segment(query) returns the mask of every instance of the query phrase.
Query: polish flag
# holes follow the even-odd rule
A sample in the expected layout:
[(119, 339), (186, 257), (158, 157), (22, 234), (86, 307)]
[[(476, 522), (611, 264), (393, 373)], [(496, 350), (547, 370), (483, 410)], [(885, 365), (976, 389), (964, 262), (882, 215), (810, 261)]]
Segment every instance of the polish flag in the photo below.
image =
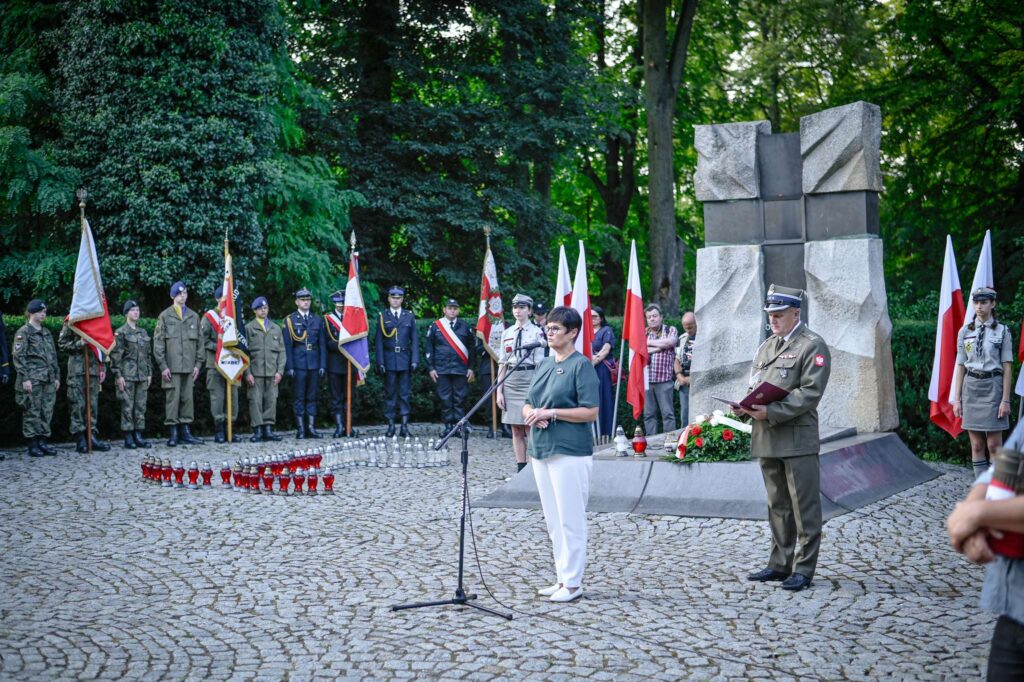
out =
[(339, 349), (357, 368), (360, 383), (369, 370), (370, 364), (368, 342), (368, 321), (358, 273), (358, 253), (352, 250), (350, 258), (348, 278), (345, 293), (345, 304), (341, 328), (338, 334)]
[(558, 269), (554, 306), (564, 306), (571, 307), (572, 287), (570, 276), (564, 245), (560, 245)]
[(501, 340), (505, 327), (502, 299), (496, 269), (496, 265), (489, 244), (488, 237), (481, 282), (481, 289), (476, 332), (477, 337), (483, 342), (483, 347), (495, 361), (499, 361)]
[(635, 240), (632, 241), (628, 276), (628, 285), (623, 323), (622, 339), (629, 347), (627, 394), (627, 401), (633, 408), (633, 419), (640, 419), (644, 409), (644, 398), (648, 383), (647, 368), (650, 360), (647, 349), (646, 322), (641, 291)]
[(930, 419), (954, 438), (962, 432), (961, 419), (954, 416), (951, 401), (954, 396), (952, 392), (952, 382), (955, 375), (958, 333), (965, 315), (965, 309), (961, 287), (956, 267), (951, 238), (947, 236), (940, 294), (935, 347), (932, 373), (928, 396), (930, 401)]
[[(592, 357), (592, 347), (594, 336), (593, 322), (591, 318), (591, 311), (587, 280), (587, 272), (584, 246), (583, 242), (579, 240), (579, 254), (571, 298), (569, 306), (580, 313), (582, 320), (582, 327), (575, 341), (575, 349), (587, 357), (588, 359)], [(562, 247), (560, 257), (564, 255), (564, 247)]]
[(115, 344), (115, 340), (102, 283), (95, 244), (89, 224), (83, 213), (81, 220), (81, 241), (75, 275), (73, 295), (68, 316), (69, 327), (91, 346), (99, 358), (102, 353), (109, 353)]
[[(982, 248), (977, 265), (972, 285), (967, 296), (980, 287), (994, 288), (994, 280), (990, 230), (986, 230)], [(975, 318), (974, 305), (965, 305), (964, 325), (971, 323)], [(955, 397), (955, 371), (950, 385), (949, 400), (953, 401)]]
[(235, 303), (236, 293), (233, 278), (232, 258), (229, 251), (229, 242), (225, 239), (224, 254), (225, 259), (222, 297), (218, 300), (219, 330), (215, 358), (217, 371), (229, 382), (237, 384), (250, 363), (250, 356), (244, 331), (244, 325), (239, 324)]

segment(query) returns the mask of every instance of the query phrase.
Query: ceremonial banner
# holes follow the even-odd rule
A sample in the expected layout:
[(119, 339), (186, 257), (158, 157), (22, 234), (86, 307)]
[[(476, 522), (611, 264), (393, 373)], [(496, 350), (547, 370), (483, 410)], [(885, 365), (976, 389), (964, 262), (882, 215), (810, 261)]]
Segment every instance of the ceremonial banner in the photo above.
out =
[(951, 237), (947, 235), (940, 293), (935, 347), (931, 380), (928, 395), (930, 403), (930, 420), (955, 438), (962, 432), (961, 419), (954, 416), (951, 401), (954, 397), (952, 390), (953, 377), (955, 376), (958, 333), (965, 315), (964, 301), (956, 266)]
[(490, 247), (488, 238), (483, 268), (476, 334), (493, 360), (498, 361), (500, 357), (500, 343), (505, 327), (501, 295), (496, 271), (496, 267)]
[(558, 269), (554, 306), (571, 306), (572, 286), (564, 245), (560, 245)]
[[(979, 287), (985, 287), (994, 288), (994, 278), (992, 260), (991, 240), (990, 231), (986, 230), (984, 239), (971, 288), (967, 294), (968, 300), (965, 306), (965, 313), (963, 321), (964, 326), (975, 319), (975, 313), (973, 303), (970, 299), (971, 293)], [(949, 400), (953, 401), (955, 397), (955, 371), (950, 385)]]
[(102, 359), (101, 353), (109, 353), (115, 344), (115, 340), (101, 280), (97, 254), (91, 229), (83, 213), (81, 220), (81, 240), (75, 275), (73, 295), (68, 316), (69, 327), (91, 346), (98, 357)]
[(219, 325), (216, 355), (216, 370), (229, 382), (238, 383), (242, 375), (249, 365), (250, 357), (243, 328), (238, 322), (235, 303), (236, 293), (233, 280), (232, 261), (227, 240), (225, 240), (224, 252), (225, 258), (223, 289), (222, 297), (218, 301)]
[[(587, 273), (584, 245), (582, 241), (579, 241), (579, 253), (574, 283), (569, 306), (581, 314), (582, 322), (582, 327), (575, 341), (575, 349), (589, 359), (593, 356), (592, 347), (594, 335), (593, 322), (591, 318), (591, 308), (588, 290)], [(564, 256), (564, 246), (560, 254)]]
[(362, 383), (369, 369), (370, 363), (368, 344), (368, 320), (358, 274), (358, 254), (353, 250), (350, 257), (348, 280), (345, 292), (345, 307), (342, 322), (342, 327), (339, 331), (339, 349), (359, 370), (359, 382)]
[(628, 283), (623, 324), (622, 342), (629, 347), (627, 401), (633, 408), (633, 419), (640, 419), (644, 408), (644, 395), (649, 383), (647, 370), (650, 360), (647, 349), (646, 321), (640, 286), (640, 282), (635, 240), (633, 240), (631, 247), (630, 261), (628, 273)]

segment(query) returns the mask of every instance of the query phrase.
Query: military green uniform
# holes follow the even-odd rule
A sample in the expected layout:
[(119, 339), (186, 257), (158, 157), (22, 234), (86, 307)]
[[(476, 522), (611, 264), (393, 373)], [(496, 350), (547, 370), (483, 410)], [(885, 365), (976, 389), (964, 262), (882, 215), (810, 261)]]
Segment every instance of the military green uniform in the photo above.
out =
[(246, 374), (253, 377), (255, 384), (248, 389), (248, 397), (251, 423), (254, 429), (264, 425), (273, 426), (276, 418), (276, 404), (279, 386), (274, 383), (274, 374), (284, 375), (286, 367), (286, 358), (282, 331), (281, 327), (268, 319), (262, 320), (255, 318), (246, 325), (246, 334), (250, 356), (250, 364)]
[(152, 375), (152, 364), (151, 355), (152, 343), (148, 332), (140, 327), (132, 328), (126, 323), (115, 332), (116, 343), (111, 353), (110, 366), (115, 379), (120, 378), (124, 380), (125, 389), (116, 391), (121, 407), (121, 428), (122, 432), (135, 431), (144, 431), (148, 391)]
[(153, 340), (153, 352), (160, 372), (170, 368), (171, 378), (168, 382), (161, 377), (161, 385), (165, 392), (165, 425), (191, 424), (194, 418), (193, 390), (194, 386), (193, 371), (203, 367), (200, 338), (200, 323), (198, 315), (186, 306), (181, 312), (173, 305), (163, 311), (158, 317)]
[[(210, 401), (211, 413), (215, 424), (221, 424), (226, 422), (226, 392), (227, 382), (217, 369), (216, 354), (219, 330), (210, 319), (211, 314), (207, 313), (201, 319), (200, 334), (205, 352), (205, 362), (207, 369), (205, 382)], [(238, 392), (238, 383), (232, 385), (232, 424), (237, 420), (239, 407)]]
[(65, 323), (58, 337), (58, 348), (68, 354), (67, 394), (69, 407), (70, 431), (72, 435), (82, 434), (86, 431), (85, 418), (86, 383), (85, 378), (85, 361), (83, 355), (83, 349), (89, 348), (89, 384), (90, 426), (92, 431), (96, 430), (102, 363), (89, 345)]
[(817, 407), (828, 381), (830, 370), (830, 353), (823, 339), (800, 322), (787, 339), (770, 336), (757, 351), (751, 372), (751, 388), (766, 380), (790, 392), (784, 399), (766, 405), (767, 419), (753, 421), (751, 456), (760, 460), (769, 506), (769, 520), (773, 542), (768, 568), (784, 573), (794, 573), (813, 579), (820, 544), (821, 520), (819, 456), (820, 449)]
[[(50, 424), (56, 397), (56, 386), (60, 376), (56, 349), (51, 332), (44, 328), (37, 329), (30, 324), (26, 324), (16, 332), (12, 350), (12, 360), (16, 374), (15, 395), (16, 402), (23, 410), (23, 434), (26, 438), (49, 437), (51, 433)], [(26, 381), (32, 381), (32, 392), (26, 392), (21, 385)]]

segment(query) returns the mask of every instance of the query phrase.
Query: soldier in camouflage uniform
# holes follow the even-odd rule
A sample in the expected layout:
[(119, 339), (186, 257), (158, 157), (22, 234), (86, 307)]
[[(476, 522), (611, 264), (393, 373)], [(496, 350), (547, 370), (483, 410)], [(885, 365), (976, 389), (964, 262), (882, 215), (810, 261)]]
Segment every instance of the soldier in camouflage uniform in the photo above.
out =
[(286, 358), (282, 329), (268, 318), (269, 309), (267, 299), (261, 295), (253, 301), (252, 308), (256, 317), (246, 325), (246, 335), (250, 357), (250, 364), (245, 374), (245, 380), (248, 386), (249, 411), (253, 432), (250, 442), (271, 441), (280, 441), (281, 437), (273, 432), (279, 386), (286, 369)]
[[(96, 433), (96, 426), (98, 414), (98, 401), (101, 385), (106, 376), (105, 366), (94, 349), (69, 326), (68, 320), (66, 317), (57, 341), (59, 349), (68, 354), (67, 396), (69, 406), (70, 432), (76, 439), (76, 450), (80, 453), (89, 452), (86, 429), (90, 428), (92, 432), (92, 450), (103, 452), (110, 450), (110, 445), (99, 439)], [(89, 352), (89, 380), (90, 426), (85, 425), (86, 393), (84, 352)]]
[(188, 292), (184, 284), (179, 281), (172, 285), (169, 293), (174, 303), (158, 316), (153, 339), (153, 353), (161, 372), (162, 386), (165, 392), (165, 420), (169, 433), (167, 445), (171, 447), (177, 446), (179, 441), (189, 444), (202, 444), (203, 440), (192, 435), (189, 428), (194, 418), (193, 390), (195, 381), (203, 366), (199, 318), (196, 312), (186, 307)]
[(0, 315), (0, 383), (5, 385), (9, 382), (12, 371), (10, 364), (10, 357), (7, 340), (5, 324), (1, 313)]
[(115, 332), (116, 342), (111, 354), (111, 367), (121, 407), (121, 426), (125, 447), (130, 449), (151, 447), (150, 443), (143, 438), (148, 392), (152, 379), (151, 340), (147, 331), (136, 326), (141, 312), (137, 302), (130, 300), (123, 304), (127, 322)]
[(50, 425), (57, 392), (60, 386), (60, 374), (56, 350), (51, 332), (42, 327), (46, 314), (46, 307), (42, 300), (32, 299), (26, 309), (28, 320), (15, 334), (12, 352), (12, 360), (16, 374), (15, 401), (23, 410), (23, 433), (28, 442), (28, 455), (35, 457), (56, 454), (56, 450), (48, 446), (45, 439), (51, 434)]
[[(200, 328), (200, 334), (205, 352), (206, 376), (205, 381), (210, 401), (211, 415), (215, 425), (215, 443), (226, 443), (226, 392), (227, 382), (217, 369), (216, 355), (220, 325), (220, 313), (216, 306), (203, 315)], [(232, 412), (231, 419), (233, 424), (237, 421), (239, 405), (238, 394), (238, 383), (231, 386)], [(213, 293), (214, 298), (218, 303), (223, 293), (223, 287), (219, 286)], [(233, 442), (240, 440), (233, 432)]]

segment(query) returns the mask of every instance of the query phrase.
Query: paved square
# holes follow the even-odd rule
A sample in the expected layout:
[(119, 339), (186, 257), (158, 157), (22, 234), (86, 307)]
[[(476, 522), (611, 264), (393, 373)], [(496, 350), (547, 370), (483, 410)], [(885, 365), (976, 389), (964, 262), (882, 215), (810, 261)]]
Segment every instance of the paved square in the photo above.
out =
[[(209, 490), (169, 490), (141, 483), (138, 464), (144, 451), (115, 450), (111, 453), (34, 459), (16, 453), (0, 465), (0, 679), (430, 679), (627, 680), (730, 679), (977, 679), (983, 672), (994, 619), (976, 606), (983, 573), (950, 550), (944, 531), (944, 517), (970, 484), (968, 470), (939, 464), (942, 477), (826, 524), (815, 585), (798, 595), (742, 579), (767, 560), (769, 531), (765, 522), (591, 513), (586, 597), (569, 605), (555, 605), (535, 596), (535, 588), (552, 583), (552, 561), (540, 511), (481, 509), (473, 513), (479, 559), (487, 585), (502, 604), (488, 598), (471, 544), (467, 552), (466, 584), (486, 606), (516, 612), (511, 622), (455, 606), (392, 613), (392, 603), (450, 598), (455, 590), (460, 482), (458, 465), (429, 469), (351, 469), (338, 472), (334, 496), (290, 498)], [(482, 498), (514, 471), (509, 440), (491, 441), (471, 438), (470, 495)], [(154, 450), (173, 458), (221, 463), (225, 446), (208, 445)], [(277, 448), (246, 443), (229, 447), (232, 458), (272, 452)], [(415, 428), (425, 439), (430, 426)]]

